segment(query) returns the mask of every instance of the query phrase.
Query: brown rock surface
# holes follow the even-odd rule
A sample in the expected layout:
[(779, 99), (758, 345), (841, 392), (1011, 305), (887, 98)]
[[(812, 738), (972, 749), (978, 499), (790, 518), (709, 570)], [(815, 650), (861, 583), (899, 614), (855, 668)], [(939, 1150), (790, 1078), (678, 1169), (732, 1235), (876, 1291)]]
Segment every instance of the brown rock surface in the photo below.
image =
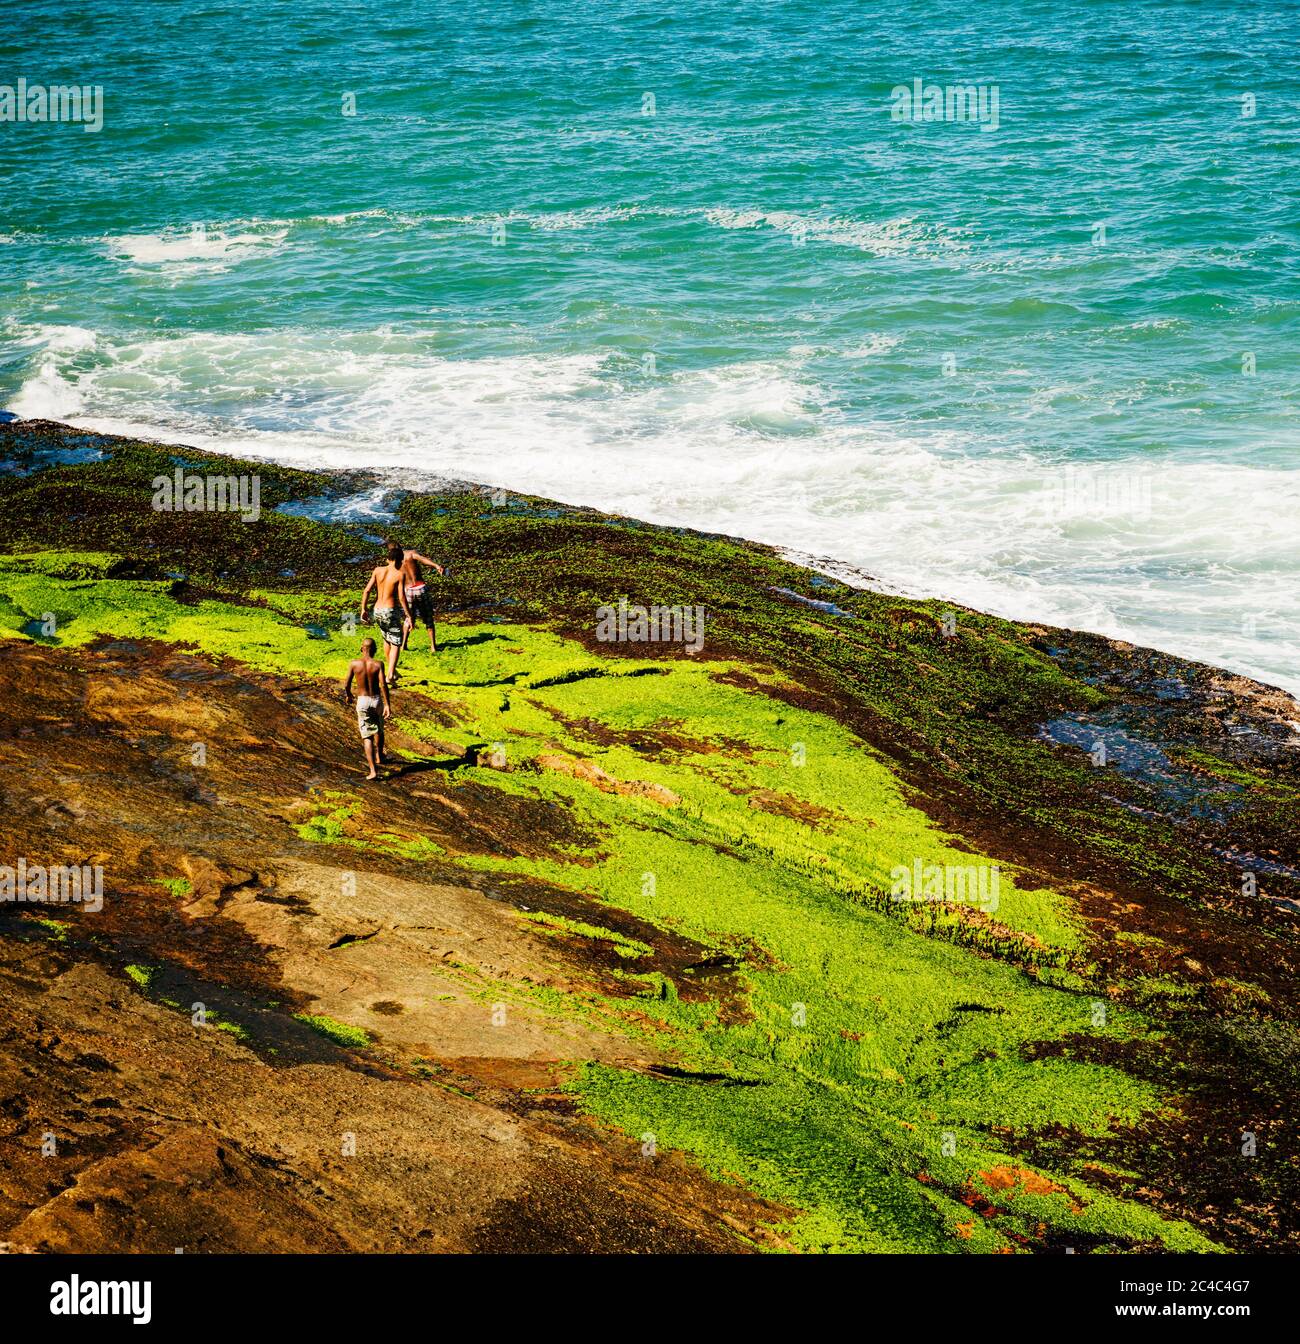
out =
[[(0, 1032), (0, 1240), (20, 1250), (738, 1250), (772, 1242), (779, 1211), (739, 1189), (710, 1181), (676, 1157), (642, 1158), (638, 1138), (612, 1133), (576, 1114), (561, 1086), (573, 1058), (652, 1064), (655, 1048), (603, 1022), (559, 1019), (528, 998), (529, 987), (610, 989), (591, 951), (539, 933), (514, 913), (513, 900), (563, 913), (570, 897), (535, 887), (508, 895), (455, 869), (374, 845), (372, 832), (426, 838), (455, 853), (552, 844), (570, 824), (563, 816), (432, 772), (346, 825), (367, 838), (350, 869), (338, 867), (339, 849), (302, 839), (296, 824), (333, 806), (323, 795), (357, 790), (358, 771), (325, 690), (255, 676), (147, 644), (118, 643), (77, 653), (11, 644), (0, 667), (0, 784), (13, 852), (105, 866), (104, 909), (0, 907), (0, 991), (7, 1006)], [(319, 1015), (370, 1034), (370, 1047), (345, 1049), (294, 1016)], [(659, 934), (655, 955), (682, 961), (702, 951)], [(46, 690), (34, 707), (14, 689), (35, 677)], [(190, 743), (206, 740), (206, 765), (192, 764)], [(125, 973), (126, 966), (149, 968), (147, 990)]]

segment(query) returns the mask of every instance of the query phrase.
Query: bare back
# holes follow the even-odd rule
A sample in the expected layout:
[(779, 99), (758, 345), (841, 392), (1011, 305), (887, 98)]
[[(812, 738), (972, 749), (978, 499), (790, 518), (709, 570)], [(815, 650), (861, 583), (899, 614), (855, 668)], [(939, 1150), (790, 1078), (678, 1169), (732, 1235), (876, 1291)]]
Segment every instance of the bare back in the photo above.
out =
[(383, 665), (374, 659), (366, 657), (354, 659), (350, 666), (350, 670), (354, 679), (356, 694), (364, 696), (379, 697), (381, 690), (381, 680), (383, 672)]
[(402, 581), (402, 570), (390, 564), (386, 564), (375, 568), (372, 577), (376, 586), (376, 608), (395, 608), (400, 606), (399, 591)]

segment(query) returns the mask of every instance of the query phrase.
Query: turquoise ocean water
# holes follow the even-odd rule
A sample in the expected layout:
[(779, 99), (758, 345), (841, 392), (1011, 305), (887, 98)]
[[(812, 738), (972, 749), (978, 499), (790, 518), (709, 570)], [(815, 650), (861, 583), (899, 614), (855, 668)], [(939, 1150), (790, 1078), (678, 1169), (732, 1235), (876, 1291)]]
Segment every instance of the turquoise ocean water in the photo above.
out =
[[(949, 3), (498, 3), (194, 3), (16, 1), (0, 20), (0, 85), (101, 85), (104, 127), (0, 121), (0, 404), (14, 411), (301, 462), (400, 468), (520, 488), (662, 521), (743, 534), (865, 570), (897, 589), (1129, 637), (1300, 689), (1300, 79), (1300, 6), (1191, 0)], [(981, 89), (985, 121), (902, 119), (893, 89), (916, 82)]]

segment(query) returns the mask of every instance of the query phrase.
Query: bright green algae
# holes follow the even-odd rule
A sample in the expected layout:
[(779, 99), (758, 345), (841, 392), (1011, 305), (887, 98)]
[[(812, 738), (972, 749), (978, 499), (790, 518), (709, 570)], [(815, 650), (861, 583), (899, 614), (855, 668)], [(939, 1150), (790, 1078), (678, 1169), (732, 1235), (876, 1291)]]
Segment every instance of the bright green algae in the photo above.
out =
[[(591, 897), (593, 920), (550, 927), (580, 937), (599, 937), (601, 901), (735, 957), (746, 1011), (738, 1021), (710, 998), (683, 999), (661, 975), (638, 976), (633, 955), (624, 974), (641, 1022), (625, 1024), (677, 1055), (677, 1078), (586, 1064), (573, 1084), (581, 1106), (642, 1142), (676, 1149), (796, 1210), (789, 1236), (801, 1248), (984, 1251), (1025, 1244), (1210, 1246), (1198, 1232), (1058, 1171), (1041, 1180), (1015, 1155), (1017, 1138), (1059, 1126), (1100, 1137), (1166, 1104), (1157, 1087), (1119, 1068), (1060, 1055), (1031, 1060), (1031, 1047), (1074, 1037), (1143, 1042), (1149, 1030), (1138, 1013), (1109, 1004), (1099, 1025), (1070, 900), (1000, 868), (998, 908), (986, 920), (933, 904), (891, 901), (890, 875), (895, 866), (988, 864), (911, 805), (895, 773), (853, 733), (826, 715), (787, 704), (781, 674), (735, 662), (659, 662), (600, 657), (550, 631), (521, 623), (448, 626), (444, 653), (408, 655), (407, 668), (442, 711), (435, 720), (399, 703), (400, 727), (432, 743), (503, 743), (511, 772), (475, 771), (476, 783), (562, 802), (598, 840), (592, 850), (533, 859), (452, 855), (462, 866), (541, 880)], [(101, 637), (159, 639), (286, 676), (338, 677), (361, 636), (339, 628), (353, 601), (347, 595), (258, 593), (261, 606), (218, 595), (179, 602), (171, 581), (111, 578), (112, 555), (0, 557), (0, 626), (12, 636), (53, 610), (60, 644), (77, 646)], [(432, 841), (344, 833), (361, 804), (337, 799), (298, 833), (323, 844), (371, 844), (408, 858), (447, 859)], [(549, 1011), (617, 1023), (628, 1002), (537, 990), (533, 997)], [(604, 788), (541, 763), (544, 756), (594, 761), (610, 779)], [(614, 790), (632, 780), (660, 786), (679, 798), (675, 805)], [(742, 670), (772, 693), (719, 679)], [(978, 1213), (985, 1200), (1003, 1210), (992, 1220)]]

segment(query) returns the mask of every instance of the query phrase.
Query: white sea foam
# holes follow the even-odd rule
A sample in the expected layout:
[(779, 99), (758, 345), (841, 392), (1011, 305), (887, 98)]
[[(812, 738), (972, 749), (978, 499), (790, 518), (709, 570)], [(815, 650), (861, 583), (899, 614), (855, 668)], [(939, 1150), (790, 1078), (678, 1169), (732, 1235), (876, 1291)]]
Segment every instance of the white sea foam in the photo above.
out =
[(924, 221), (908, 216), (885, 220), (866, 220), (782, 211), (714, 207), (702, 211), (703, 218), (713, 225), (728, 230), (765, 228), (790, 237), (792, 241), (815, 242), (850, 248), (881, 257), (969, 251), (963, 230), (941, 223)]
[(635, 207), (588, 207), (575, 210), (543, 213), (532, 216), (529, 221), (533, 227), (546, 231), (577, 229), (635, 218), (639, 213)]
[(101, 240), (117, 258), (145, 265), (181, 262), (232, 261), (246, 255), (277, 246), (296, 230), (322, 227), (343, 228), (353, 225), (390, 225), (400, 228), (454, 225), (487, 229), (500, 219), (546, 232), (575, 231), (642, 217), (648, 214), (675, 215), (683, 212), (635, 206), (590, 206), (570, 210), (542, 211), (509, 210), (466, 214), (369, 208), (291, 217), (249, 217), (208, 224), (205, 237), (178, 228), (157, 233), (118, 236)]
[(32, 349), (34, 369), (7, 408), (22, 418), (69, 419), (80, 414), (85, 406), (72, 369), (77, 355), (94, 350), (98, 340), (94, 332), (78, 326), (47, 324), (26, 328), (10, 321), (5, 328), (5, 336), (15, 347)]
[(111, 236), (103, 240), (110, 255), (138, 269), (148, 268), (222, 270), (249, 257), (275, 250), (285, 239), (289, 229), (282, 227), (265, 227), (232, 233), (217, 229), (195, 228), (141, 234)]
[(543, 233), (579, 232), (651, 217), (680, 220), (728, 230), (766, 230), (800, 242), (812, 242), (856, 250), (876, 257), (941, 255), (971, 251), (963, 230), (945, 223), (908, 216), (885, 219), (862, 219), (821, 214), (729, 207), (667, 207), (647, 205), (610, 205), (548, 211), (511, 209), (465, 214), (368, 208), (290, 217), (253, 217), (206, 222), (203, 228), (180, 226), (153, 232), (112, 236), (88, 240), (134, 271), (160, 273), (171, 278), (227, 269), (247, 259), (278, 250), (292, 235), (303, 230), (367, 228), (488, 230), (499, 221)]
[[(1300, 472), (1236, 462), (1196, 462), (1166, 457), (1157, 466), (1097, 469), (1048, 462), (995, 441), (975, 443), (929, 427), (900, 429), (844, 416), (797, 358), (648, 376), (596, 354), (447, 358), (435, 333), (386, 328), (346, 336), (297, 331), (251, 335), (190, 334), (121, 343), (77, 328), (26, 328), (13, 334), (33, 347), (32, 372), (12, 406), (17, 412), (307, 465), (386, 468), (423, 477), (457, 477), (596, 506), (659, 522), (745, 536), (862, 569), (899, 591), (933, 595), (1005, 615), (1086, 628), (1216, 662), (1300, 692), (1300, 558), (1294, 545), (1294, 519), (1300, 516)], [(856, 352), (861, 358), (889, 347), (873, 337)]]
[(872, 333), (861, 343), (843, 351), (845, 358), (858, 359), (871, 358), (891, 351), (901, 344), (902, 337), (886, 333)]
[(44, 352), (57, 353), (94, 349), (98, 341), (96, 333), (90, 329), (70, 324), (43, 324), (33, 327), (24, 327), (11, 323), (6, 326), (6, 334), (12, 337), (16, 344), (31, 346)]

